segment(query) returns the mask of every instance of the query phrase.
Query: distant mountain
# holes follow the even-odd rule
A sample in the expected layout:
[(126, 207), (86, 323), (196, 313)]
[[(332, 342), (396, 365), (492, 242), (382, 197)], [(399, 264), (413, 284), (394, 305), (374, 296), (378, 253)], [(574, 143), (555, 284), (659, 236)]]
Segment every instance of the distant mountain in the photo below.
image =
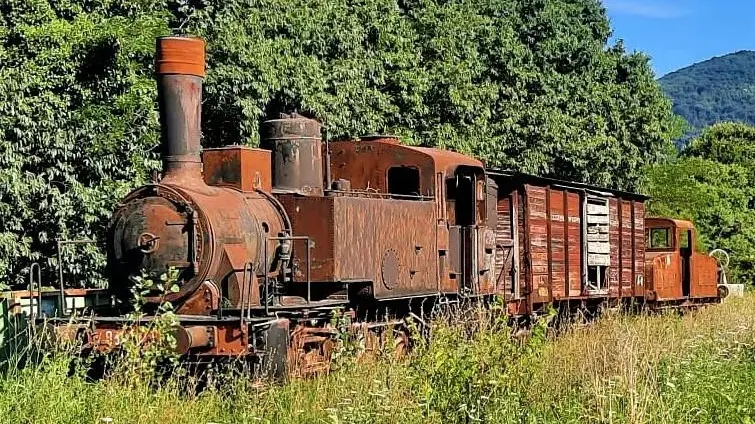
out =
[(742, 51), (735, 53), (710, 59), (665, 75), (658, 81), (673, 101), (675, 112), (685, 118), (694, 128), (695, 132), (711, 124), (721, 121), (740, 121), (755, 125), (755, 51)]

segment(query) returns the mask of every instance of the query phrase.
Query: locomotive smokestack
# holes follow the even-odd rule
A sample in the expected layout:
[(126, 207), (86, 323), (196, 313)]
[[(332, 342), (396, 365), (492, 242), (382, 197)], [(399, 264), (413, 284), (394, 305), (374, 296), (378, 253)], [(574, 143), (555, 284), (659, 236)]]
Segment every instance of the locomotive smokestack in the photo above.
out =
[(202, 39), (183, 37), (162, 37), (157, 39), (156, 70), (161, 130), (161, 156), (163, 164), (163, 182), (187, 182), (191, 180), (202, 181), (201, 146), (200, 142), (202, 89), (205, 72), (205, 43)]

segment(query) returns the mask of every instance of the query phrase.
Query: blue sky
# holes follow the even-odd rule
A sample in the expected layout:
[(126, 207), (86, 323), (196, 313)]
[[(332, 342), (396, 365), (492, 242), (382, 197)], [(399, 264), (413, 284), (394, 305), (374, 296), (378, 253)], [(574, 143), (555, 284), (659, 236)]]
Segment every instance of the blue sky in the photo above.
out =
[(614, 39), (622, 38), (628, 51), (640, 50), (651, 56), (653, 68), (659, 77), (667, 73), (709, 58), (741, 50), (755, 50), (755, 0), (603, 0), (614, 31)]

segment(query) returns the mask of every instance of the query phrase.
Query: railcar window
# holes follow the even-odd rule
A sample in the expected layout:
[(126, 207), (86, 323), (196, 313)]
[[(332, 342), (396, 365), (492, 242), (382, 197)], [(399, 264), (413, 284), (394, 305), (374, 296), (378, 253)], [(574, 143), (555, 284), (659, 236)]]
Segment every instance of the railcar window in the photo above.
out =
[(393, 167), (388, 170), (387, 179), (388, 192), (393, 195), (402, 196), (420, 196), (420, 173), (417, 168), (407, 167)]
[(654, 249), (662, 249), (671, 247), (671, 243), (670, 234), (671, 232), (669, 228), (653, 228), (649, 230), (648, 244), (647, 248)]
[(689, 232), (685, 231), (682, 231), (680, 235), (680, 243), (679, 248), (684, 249), (689, 248)]

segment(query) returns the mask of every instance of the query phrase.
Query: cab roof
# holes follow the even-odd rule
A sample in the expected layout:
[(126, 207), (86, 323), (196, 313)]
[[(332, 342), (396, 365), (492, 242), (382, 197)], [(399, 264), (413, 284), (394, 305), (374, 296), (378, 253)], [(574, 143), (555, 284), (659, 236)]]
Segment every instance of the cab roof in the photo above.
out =
[(647, 217), (646, 220), (646, 227), (653, 225), (653, 223), (670, 225), (676, 228), (685, 229), (694, 229), (694, 224), (690, 221), (670, 218), (660, 217)]

